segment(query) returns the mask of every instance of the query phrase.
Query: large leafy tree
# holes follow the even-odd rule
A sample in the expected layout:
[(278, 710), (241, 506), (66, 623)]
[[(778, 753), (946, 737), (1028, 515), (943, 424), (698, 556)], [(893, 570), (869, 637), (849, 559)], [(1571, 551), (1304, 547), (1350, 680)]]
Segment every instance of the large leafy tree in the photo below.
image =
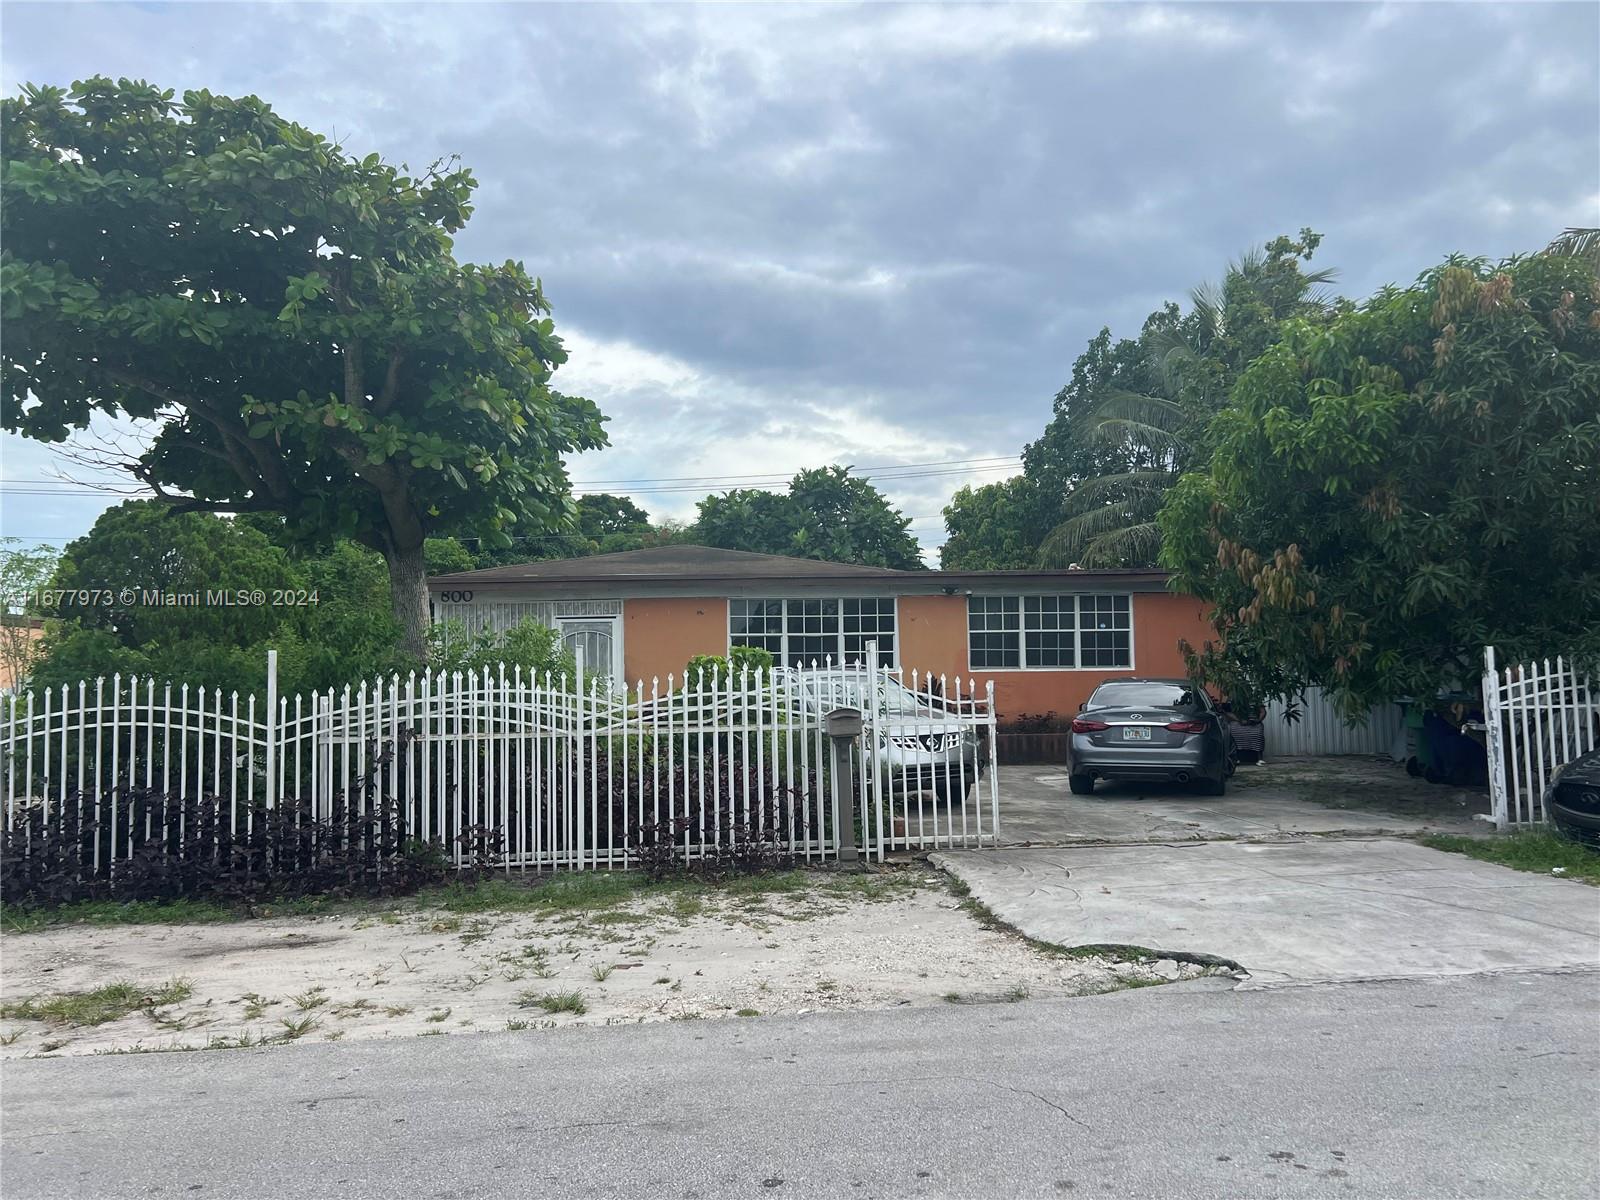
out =
[[(485, 567), (539, 560), (583, 557), (596, 554), (618, 552), (678, 541), (682, 528), (671, 523), (651, 524), (648, 513), (628, 497), (605, 493), (591, 493), (576, 499), (574, 529), (557, 533), (534, 524), (513, 529), (508, 543), (498, 548), (468, 539), (467, 544), (473, 552), (473, 566)], [(430, 562), (430, 574), (439, 570)]]
[(44, 545), (27, 546), (16, 538), (0, 538), (0, 680), (8, 686), (26, 682), (40, 656), (41, 648), (36, 619), (41, 613), (40, 592), (48, 587), (57, 567), (60, 553)]
[(1185, 476), (1162, 511), (1163, 561), (1176, 572), (1175, 584), (1214, 602), (1220, 643), (1201, 649), (1196, 665), (1229, 690), (1281, 695), (1309, 682), (1326, 686), (1352, 715), (1372, 703), (1472, 684), (1489, 643), (1513, 657), (1600, 653), (1600, 285), (1588, 264), (1576, 258), (1544, 255), (1498, 264), (1454, 258), (1404, 290), (1388, 289), (1327, 325), (1296, 321), (1242, 376), (1208, 434), (1216, 447), (1206, 470)]
[(850, 474), (848, 467), (832, 466), (799, 471), (791, 480), (787, 494), (739, 488), (701, 501), (690, 538), (697, 543), (723, 548), (904, 569), (922, 569), (920, 547), (909, 531), (910, 522), (868, 481)]
[(429, 534), (462, 531), (497, 545), (512, 528), (566, 529), (572, 516), (563, 455), (604, 443), (598, 410), (550, 388), (551, 373), (565, 358), (539, 284), (516, 262), (483, 267), (455, 261), (451, 238), (468, 220), (475, 181), (467, 170), (438, 166), (413, 177), (373, 154), (357, 158), (250, 97), (234, 99), (191, 90), (181, 98), (145, 83), (95, 78), (71, 88), (31, 87), (0, 105), (3, 142), (3, 427), (41, 440), (61, 442), (100, 413), (148, 422), (153, 436), (125, 465), (180, 511), (280, 512), (294, 535), (312, 542), (349, 537), (384, 554), (405, 649), (420, 657), (427, 623), (424, 547)]
[(1060, 522), (1042, 541), (1039, 558), (1045, 565), (1134, 566), (1154, 564), (1162, 541), (1156, 517), (1168, 492), (1185, 471), (1202, 465), (1211, 451), (1205, 434), (1211, 417), (1226, 403), (1230, 387), (1247, 365), (1275, 341), (1285, 321), (1324, 320), (1340, 307), (1319, 291), (1333, 273), (1304, 268), (1321, 241), (1320, 235), (1306, 228), (1296, 237), (1281, 236), (1232, 263), (1220, 285), (1196, 288), (1187, 312), (1170, 303), (1147, 318), (1138, 340), (1111, 344), (1104, 329), (1075, 367), (1073, 380), (1057, 399), (1056, 414), (1042, 442), (1028, 449), (1033, 461), (1070, 464), (1051, 481), (1061, 496)]
[[(55, 611), (33, 682), (46, 687), (121, 673), (258, 693), (264, 688), (266, 650), (278, 649), (280, 688), (285, 694), (347, 684), (401, 667), (396, 645), (397, 628), (389, 608), (386, 564), (378, 553), (344, 539), (325, 552), (300, 555), (279, 544), (255, 523), (203, 513), (174, 513), (161, 501), (129, 501), (103, 512), (87, 535), (66, 546), (51, 587), (117, 598), (114, 603), (64, 604)], [(234, 595), (258, 592), (263, 602), (229, 606), (160, 600), (222, 590)], [(131, 603), (118, 598), (131, 590)]]
[(1034, 565), (1040, 540), (1049, 527), (1041, 522), (1040, 513), (1044, 498), (1036, 481), (1024, 474), (1000, 482), (959, 489), (942, 512), (948, 537), (940, 549), (940, 566), (947, 570), (994, 570), (1027, 569)]

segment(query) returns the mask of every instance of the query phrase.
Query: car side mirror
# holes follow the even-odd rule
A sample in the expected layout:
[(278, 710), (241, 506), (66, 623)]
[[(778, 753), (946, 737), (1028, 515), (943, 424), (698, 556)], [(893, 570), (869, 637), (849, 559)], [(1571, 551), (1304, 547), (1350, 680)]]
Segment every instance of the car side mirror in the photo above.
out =
[(1078, 712), (1086, 711), (1087, 705), (1087, 701), (1081, 702), (1078, 706)]

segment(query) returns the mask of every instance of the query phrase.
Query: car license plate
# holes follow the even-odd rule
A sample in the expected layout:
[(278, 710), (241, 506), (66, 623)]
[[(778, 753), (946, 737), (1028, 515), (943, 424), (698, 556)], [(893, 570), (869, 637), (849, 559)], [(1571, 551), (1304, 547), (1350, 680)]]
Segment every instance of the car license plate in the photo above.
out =
[(1147, 741), (1151, 740), (1151, 731), (1149, 727), (1135, 726), (1124, 726), (1122, 732), (1123, 740), (1140, 740)]

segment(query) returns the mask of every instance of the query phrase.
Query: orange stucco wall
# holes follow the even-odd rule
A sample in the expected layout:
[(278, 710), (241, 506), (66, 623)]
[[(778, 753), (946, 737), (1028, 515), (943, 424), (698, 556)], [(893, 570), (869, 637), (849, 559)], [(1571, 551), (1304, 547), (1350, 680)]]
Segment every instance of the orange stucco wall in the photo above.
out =
[(728, 600), (721, 597), (695, 598), (672, 597), (668, 598), (631, 598), (624, 601), (624, 668), (628, 682), (644, 681), (647, 689), (652, 678), (659, 678), (664, 685), (669, 673), (680, 680), (689, 658), (698, 654), (723, 655), (728, 651)]
[(1197, 648), (1215, 632), (1205, 617), (1205, 604), (1191, 596), (1167, 593), (1135, 593), (1131, 599), (1134, 634), (1134, 668), (1129, 670), (1020, 670), (968, 669), (965, 596), (902, 596), (898, 603), (901, 666), (908, 672), (912, 670), (976, 679), (980, 689), (989, 678), (995, 681), (997, 711), (1003, 719), (1022, 713), (1073, 713), (1099, 683), (1114, 676), (1183, 676), (1185, 666), (1177, 643), (1184, 638)]

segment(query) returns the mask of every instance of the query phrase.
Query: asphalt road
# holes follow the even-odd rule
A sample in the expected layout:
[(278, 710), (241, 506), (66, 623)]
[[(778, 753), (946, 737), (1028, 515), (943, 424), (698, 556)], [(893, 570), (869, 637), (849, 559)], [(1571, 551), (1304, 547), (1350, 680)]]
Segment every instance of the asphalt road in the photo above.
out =
[(440, 1037), (227, 1051), (10, 1062), (5, 1070), (0, 1188), (7, 1200), (41, 1197), (434, 1197), (1085, 1197), (1594, 1197), (1600, 1188), (1600, 974), (1525, 974), (1233, 991), (1211, 981), (1084, 999), (874, 1013)]

